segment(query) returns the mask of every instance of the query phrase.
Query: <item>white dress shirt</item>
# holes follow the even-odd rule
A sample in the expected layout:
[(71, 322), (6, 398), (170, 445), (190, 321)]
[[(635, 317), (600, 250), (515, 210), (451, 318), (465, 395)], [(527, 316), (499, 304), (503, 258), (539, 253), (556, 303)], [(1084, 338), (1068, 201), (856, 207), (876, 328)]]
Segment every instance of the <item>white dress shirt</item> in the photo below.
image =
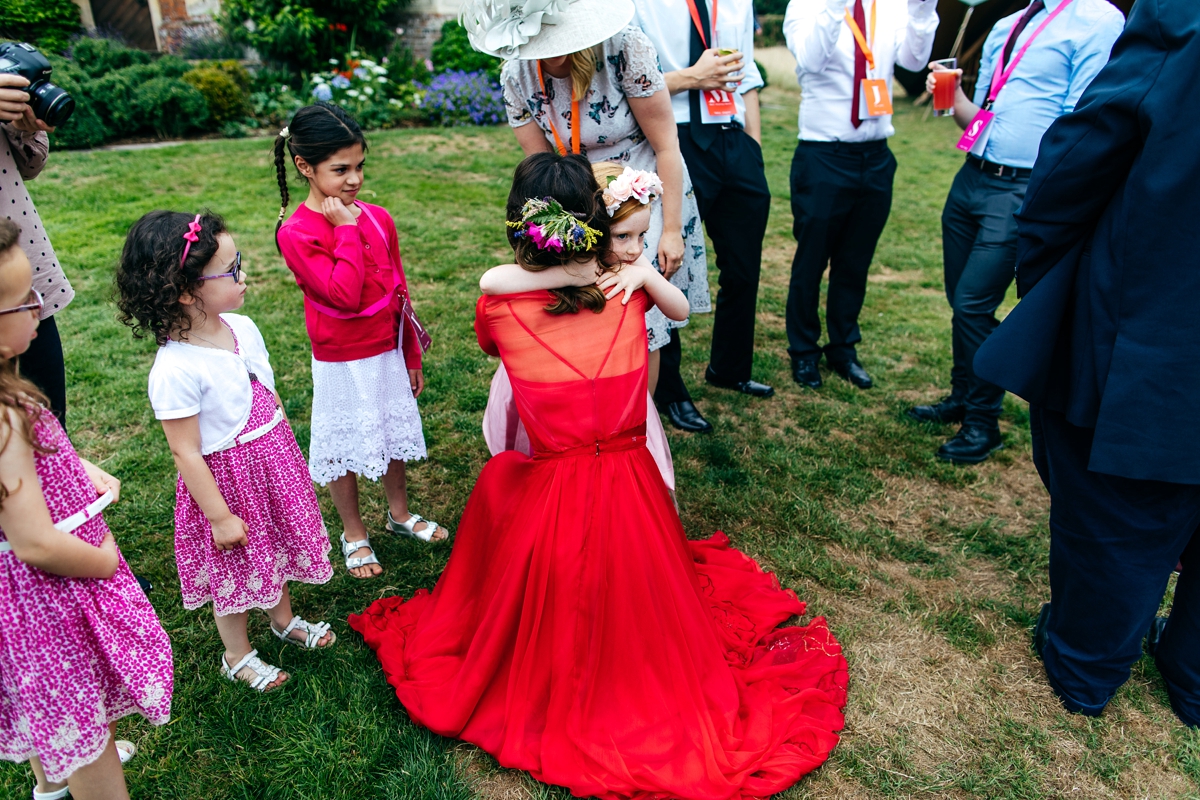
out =
[[(789, 0), (783, 27), (787, 45), (797, 60), (796, 74), (803, 94), (799, 114), (799, 140), (861, 142), (887, 138), (895, 134), (891, 115), (868, 117), (860, 104), (861, 125), (856, 129), (851, 123), (851, 102), (861, 102), (861, 88), (854, 85), (854, 58), (858, 46), (845, 16), (847, 9), (853, 14), (854, 0)], [(867, 78), (885, 79), (890, 95), (895, 64), (918, 72), (928, 65), (939, 20), (936, 11), (936, 0), (864, 0), (864, 12), (870, 28), (872, 1), (878, 5), (873, 51), (876, 67), (873, 72), (868, 65)], [(870, 43), (872, 31), (863, 31)]]
[[(736, 115), (715, 117), (708, 114), (703, 98), (699, 102), (704, 123), (729, 123), (732, 119), (745, 126), (745, 105), (741, 95), (749, 91), (760, 89), (765, 84), (754, 61), (754, 16), (752, 0), (718, 0), (718, 17), (715, 28), (715, 42), (708, 42), (709, 47), (738, 49), (744, 56), (744, 76), (734, 93)], [(642, 28), (657, 49), (663, 72), (667, 73), (691, 67), (691, 34), (694, 27), (687, 0), (634, 0), (636, 12), (632, 23)], [(675, 121), (679, 124), (690, 123), (689, 92), (683, 91), (671, 97)], [(711, 16), (712, 0), (696, 0), (697, 4), (705, 2)]]

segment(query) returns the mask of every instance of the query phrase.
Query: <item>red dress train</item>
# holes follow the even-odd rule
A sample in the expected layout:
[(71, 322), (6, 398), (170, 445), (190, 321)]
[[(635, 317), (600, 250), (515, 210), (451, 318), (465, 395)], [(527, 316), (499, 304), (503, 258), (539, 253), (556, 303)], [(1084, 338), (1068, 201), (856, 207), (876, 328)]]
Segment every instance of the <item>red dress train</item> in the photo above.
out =
[(781, 791), (824, 762), (839, 739), (847, 688), (847, 663), (822, 617), (803, 627), (776, 627), (806, 606), (719, 533), (705, 541), (688, 541), (645, 440), (647, 353), (643, 317), (649, 299), (640, 291), (624, 306), (613, 300), (602, 313), (553, 316), (543, 310), (552, 296), (537, 292), (480, 299), (475, 327), (483, 350), (503, 358), (535, 456), (506, 451), (487, 462), (464, 512), (449, 563), (433, 591), (382, 599), (349, 620), (380, 658), (389, 682), (414, 720), (440, 734), (474, 743), (511, 768), (526, 770), (540, 781), (566, 786), (576, 795), (609, 798), (733, 798), (766, 796)]

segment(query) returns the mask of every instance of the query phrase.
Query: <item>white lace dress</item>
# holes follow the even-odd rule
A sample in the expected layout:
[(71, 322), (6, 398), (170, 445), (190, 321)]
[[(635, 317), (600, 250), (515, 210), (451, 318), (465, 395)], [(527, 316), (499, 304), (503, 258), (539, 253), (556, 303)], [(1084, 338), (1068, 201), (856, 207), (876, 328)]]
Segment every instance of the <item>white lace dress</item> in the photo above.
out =
[(404, 331), (402, 325), (397, 348), (369, 358), (340, 362), (312, 361), (313, 389), (309, 469), (313, 481), (322, 486), (347, 473), (354, 473), (375, 480), (380, 479), (392, 460), (409, 461), (423, 459), (427, 454), (417, 402), (413, 395), (401, 346)]
[[(654, 44), (639, 28), (628, 26), (600, 45), (604, 60), (580, 106), (583, 119), (580, 134), (581, 151), (591, 162), (610, 161), (649, 171), (657, 171), (655, 151), (636, 121), (627, 101), (627, 97), (648, 97), (667, 88)], [(545, 73), (545, 93), (540, 88), (536, 61), (513, 60), (505, 64), (500, 77), (510, 126), (514, 128), (533, 123), (543, 130), (548, 141), (554, 144), (549, 121), (552, 115), (563, 143), (570, 142), (571, 118), (571, 89), (569, 79), (557, 79)], [(685, 245), (684, 263), (671, 280), (689, 299), (691, 313), (711, 312), (704, 238), (693, 188), (685, 163), (683, 179), (682, 229)], [(683, 327), (687, 322), (671, 322), (655, 306), (645, 314), (650, 351), (666, 345), (670, 327)], [(663, 229), (662, 203), (654, 203), (650, 228), (645, 240), (646, 254), (657, 268), (658, 241)]]

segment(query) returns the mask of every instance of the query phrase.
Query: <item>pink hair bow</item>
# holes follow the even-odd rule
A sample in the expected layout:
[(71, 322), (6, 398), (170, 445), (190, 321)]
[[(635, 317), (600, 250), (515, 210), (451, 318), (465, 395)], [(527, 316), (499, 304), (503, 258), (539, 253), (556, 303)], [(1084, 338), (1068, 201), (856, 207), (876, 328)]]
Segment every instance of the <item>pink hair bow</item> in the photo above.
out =
[(183, 238), (187, 241), (181, 260), (181, 266), (185, 263), (189, 253), (191, 245), (197, 242), (199, 238), (198, 233), (202, 228), (200, 222), (201, 218), (201, 214), (197, 214), (191, 223), (189, 223), (189, 229), (187, 233), (183, 234)]

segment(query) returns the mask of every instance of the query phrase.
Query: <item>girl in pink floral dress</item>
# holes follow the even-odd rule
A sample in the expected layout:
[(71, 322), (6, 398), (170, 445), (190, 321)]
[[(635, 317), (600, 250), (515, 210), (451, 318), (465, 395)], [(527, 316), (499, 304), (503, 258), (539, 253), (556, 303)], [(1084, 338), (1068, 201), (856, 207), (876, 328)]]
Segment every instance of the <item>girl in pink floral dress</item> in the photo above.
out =
[(16, 243), (21, 233), (16, 223), (0, 219), (0, 714), (0, 760), (30, 761), (38, 781), (33, 798), (64, 798), (70, 790), (75, 798), (128, 798), (112, 727), (119, 718), (136, 713), (159, 725), (169, 720), (173, 682), (172, 656), (168, 637), (119, 552), (100, 512), (119, 495), (119, 481), (78, 456), (36, 387), (18, 375), (13, 359), (26, 351), (36, 331), (43, 298), (32, 288), (32, 266)]
[(121, 319), (133, 327), (135, 337), (151, 333), (160, 346), (149, 379), (149, 396), (180, 473), (176, 501), (176, 556), (184, 607), (193, 610), (211, 601), (225, 651), (220, 662), (220, 674), (264, 692), (279, 687), (289, 675), (259, 659), (247, 636), (248, 610), (267, 609), (275, 636), (308, 649), (329, 648), (336, 639), (326, 622), (312, 623), (292, 614), (288, 581), (323, 584), (333, 575), (327, 554), (331, 547), (305, 462), (284, 415), (263, 339), (251, 319), (233, 312), (242, 306), (246, 289), (240, 255), (220, 216), (154, 211), (141, 218), (128, 233), (117, 275)]

